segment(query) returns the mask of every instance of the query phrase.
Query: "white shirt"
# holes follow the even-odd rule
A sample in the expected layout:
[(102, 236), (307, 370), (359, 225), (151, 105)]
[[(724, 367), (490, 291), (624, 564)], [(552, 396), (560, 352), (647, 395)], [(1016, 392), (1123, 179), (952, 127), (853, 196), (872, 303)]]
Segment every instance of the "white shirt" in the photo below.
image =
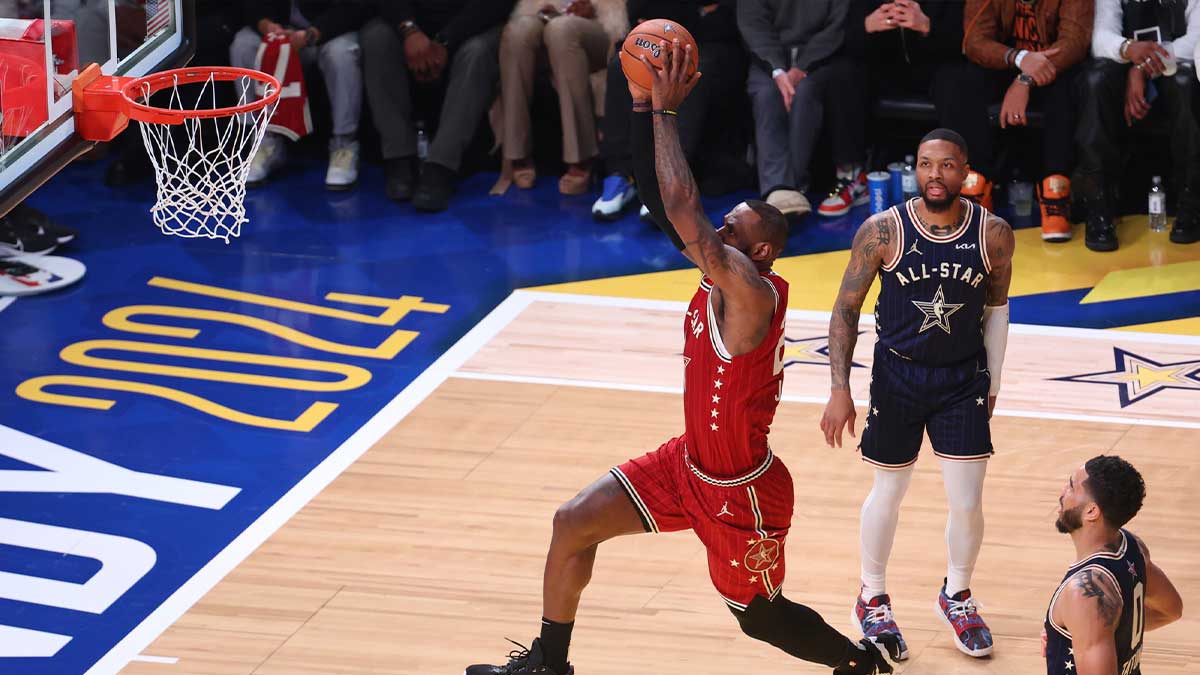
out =
[[(1123, 0), (1095, 0), (1095, 12), (1092, 42), (1092, 55), (1098, 58), (1104, 58), (1123, 63), (1129, 62), (1120, 56), (1120, 47), (1126, 38), (1122, 33), (1122, 12)], [(1174, 55), (1177, 61), (1192, 61), (1200, 40), (1200, 0), (1188, 0), (1184, 13), (1187, 24), (1186, 34), (1175, 40), (1164, 42), (1163, 46)]]

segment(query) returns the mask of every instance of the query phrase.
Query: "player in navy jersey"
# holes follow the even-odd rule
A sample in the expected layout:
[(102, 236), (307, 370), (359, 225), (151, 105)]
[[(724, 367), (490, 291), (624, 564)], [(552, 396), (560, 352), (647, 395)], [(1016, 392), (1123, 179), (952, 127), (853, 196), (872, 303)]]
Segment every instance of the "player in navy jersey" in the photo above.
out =
[(1123, 527), (1140, 510), (1145, 494), (1144, 482), (1135, 468), (1119, 457), (1102, 455), (1091, 459), (1073, 472), (1062, 490), (1056, 528), (1073, 539), (1077, 562), (1071, 565), (1052, 597), (1046, 613), (1043, 640), (1048, 675), (1139, 675), (1144, 632), (1160, 628), (1182, 617), (1182, 600), (1170, 580), (1151, 559), (1145, 543)]
[[(767, 442), (782, 385), (784, 334), (788, 284), (770, 269), (786, 243), (787, 222), (776, 208), (755, 200), (736, 205), (716, 231), (705, 214), (678, 139), (674, 113), (700, 75), (687, 76), (684, 65), (692, 60), (676, 40), (670, 47), (663, 71), (644, 64), (653, 78), (653, 93), (629, 85), (634, 103), (631, 125), (635, 171), (641, 196), (657, 222), (686, 257), (704, 272), (682, 324), (684, 339), (684, 433), (666, 442), (657, 450), (616, 467), (556, 511), (543, 582), (542, 632), (529, 648), (511, 653), (507, 664), (470, 666), (464, 675), (573, 674), (566, 656), (580, 597), (589, 580), (599, 544), (615, 536), (692, 529), (706, 547), (711, 582), (746, 634), (796, 657), (830, 666), (835, 673), (868, 674), (893, 672), (879, 648), (869, 640), (852, 641), (825, 623), (815, 611), (786, 599), (781, 591), (786, 570), (784, 550), (794, 505), (791, 475)], [(898, 653), (898, 642), (887, 635), (878, 642)], [(642, 672), (654, 672), (653, 655), (647, 654)]]
[(875, 277), (881, 280), (875, 311), (876, 340), (870, 390), (860, 447), (862, 459), (874, 468), (873, 488), (862, 506), (860, 526), (861, 588), (853, 606), (853, 617), (868, 637), (891, 635), (901, 640), (901, 658), (908, 656), (885, 585), (886, 566), (896, 532), (899, 512), (925, 432), (941, 464), (949, 511), (946, 530), (949, 566), (936, 602), (937, 615), (951, 630), (956, 648), (972, 657), (990, 655), (994, 642), (968, 587), (983, 538), (982, 493), (987, 460), (992, 454), (989, 420), (998, 393), (1008, 327), (1008, 294), (1015, 240), (1007, 222), (959, 195), (969, 169), (966, 143), (953, 131), (938, 128), (919, 144), (916, 171), (920, 196), (871, 217), (858, 230), (829, 325), (832, 393), (820, 424), (829, 446), (841, 446), (844, 427), (854, 436), (855, 410), (849, 387), (851, 358), (858, 335), (859, 312)]

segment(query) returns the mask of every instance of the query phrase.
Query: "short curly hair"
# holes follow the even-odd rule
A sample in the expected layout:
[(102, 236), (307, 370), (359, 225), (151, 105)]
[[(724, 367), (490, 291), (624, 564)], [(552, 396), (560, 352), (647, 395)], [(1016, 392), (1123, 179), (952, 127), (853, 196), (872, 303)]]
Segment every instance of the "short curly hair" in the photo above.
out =
[(1130, 463), (1118, 456), (1099, 455), (1087, 461), (1085, 465), (1087, 477), (1083, 484), (1099, 508), (1106, 522), (1114, 528), (1121, 528), (1136, 515), (1142, 506), (1145, 496), (1145, 484), (1141, 475)]

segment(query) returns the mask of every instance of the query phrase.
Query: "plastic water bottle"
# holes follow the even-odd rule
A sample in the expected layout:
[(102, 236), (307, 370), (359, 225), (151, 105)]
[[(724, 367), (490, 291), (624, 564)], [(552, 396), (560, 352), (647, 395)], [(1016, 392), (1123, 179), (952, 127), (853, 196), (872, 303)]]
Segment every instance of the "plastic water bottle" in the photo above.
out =
[(429, 146), (428, 136), (425, 130), (424, 122), (417, 122), (417, 153), (419, 161), (425, 161), (427, 158)]
[(1152, 180), (1152, 186), (1149, 192), (1148, 197), (1149, 227), (1151, 231), (1160, 232), (1166, 230), (1166, 193), (1162, 186), (1162, 180), (1160, 176), (1154, 176)]
[(915, 159), (913, 155), (906, 155), (904, 166), (902, 172), (902, 188), (903, 198), (907, 200), (918, 195), (918, 187), (914, 164)]

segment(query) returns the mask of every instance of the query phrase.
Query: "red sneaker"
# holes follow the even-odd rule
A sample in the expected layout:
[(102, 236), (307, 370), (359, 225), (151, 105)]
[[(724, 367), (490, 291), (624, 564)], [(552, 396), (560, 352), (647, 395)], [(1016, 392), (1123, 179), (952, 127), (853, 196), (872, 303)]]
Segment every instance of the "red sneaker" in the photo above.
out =
[(839, 178), (834, 188), (829, 195), (819, 206), (818, 213), (823, 216), (832, 217), (844, 215), (854, 206), (865, 204), (869, 201), (867, 181), (865, 172), (860, 172), (856, 178)]

